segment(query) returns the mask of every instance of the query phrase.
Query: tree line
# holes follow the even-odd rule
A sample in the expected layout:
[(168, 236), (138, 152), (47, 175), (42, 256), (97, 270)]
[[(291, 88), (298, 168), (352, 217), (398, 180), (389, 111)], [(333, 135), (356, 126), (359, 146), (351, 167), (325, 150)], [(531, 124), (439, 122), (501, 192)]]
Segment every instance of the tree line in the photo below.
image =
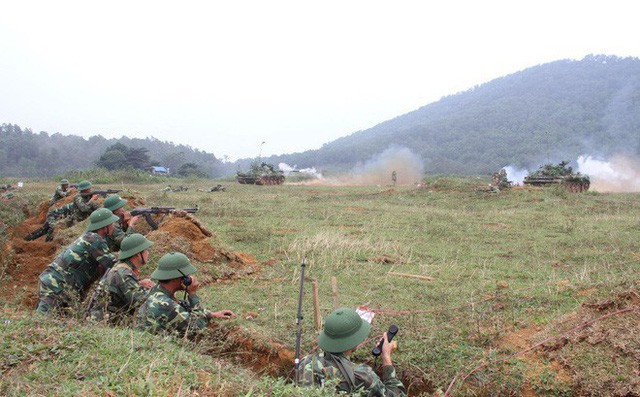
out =
[(13, 124), (1, 124), (0, 129), (0, 175), (20, 177), (46, 177), (63, 174), (71, 170), (80, 170), (95, 167), (100, 167), (112, 170), (127, 168), (147, 170), (151, 165), (168, 167), (174, 175), (186, 176), (193, 175), (209, 177), (218, 177), (224, 174), (222, 163), (212, 154), (184, 145), (180, 145), (152, 138), (141, 139), (124, 137), (117, 139), (107, 139), (99, 135), (87, 139), (77, 136), (43, 132), (35, 133), (30, 129)]

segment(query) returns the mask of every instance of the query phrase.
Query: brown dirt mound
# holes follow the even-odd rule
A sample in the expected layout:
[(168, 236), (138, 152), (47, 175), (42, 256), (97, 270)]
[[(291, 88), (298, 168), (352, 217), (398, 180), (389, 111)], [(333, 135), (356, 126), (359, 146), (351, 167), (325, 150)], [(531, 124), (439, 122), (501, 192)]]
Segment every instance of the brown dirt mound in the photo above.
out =
[(1, 250), (6, 267), (7, 274), (10, 278), (9, 287), (0, 288), (0, 296), (6, 300), (17, 300), (22, 304), (28, 307), (33, 307), (37, 301), (38, 281), (38, 276), (54, 258), (59, 248), (65, 246), (77, 237), (78, 233), (70, 233), (75, 229), (64, 230), (68, 228), (65, 222), (61, 221), (56, 224), (56, 234), (54, 240), (50, 242), (44, 241), (44, 237), (34, 241), (25, 241), (23, 237), (41, 226), (46, 219), (47, 212), (73, 201), (73, 197), (67, 197), (60, 200), (50, 207), (47, 200), (38, 204), (35, 216), (27, 219), (22, 223), (9, 230), (10, 239)]
[(146, 205), (146, 201), (143, 197), (142, 198), (138, 192), (133, 192), (132, 194), (122, 195), (121, 194), (121, 198), (127, 200), (127, 204), (132, 208), (144, 206)]
[(154, 242), (154, 253), (161, 255), (173, 251), (178, 251), (183, 253), (193, 260), (204, 264), (199, 267), (199, 278), (201, 282), (206, 283), (224, 279), (231, 279), (241, 277), (253, 273), (259, 269), (259, 265), (253, 256), (241, 253), (235, 253), (213, 247), (204, 231), (202, 226), (194, 223), (192, 217), (181, 216), (170, 216), (166, 221), (159, 225), (158, 229), (149, 233), (147, 237)]
[(539, 351), (534, 351), (518, 357), (528, 366), (525, 374), (527, 381), (522, 393), (533, 391), (533, 386), (544, 387), (539, 383), (543, 377), (556, 386), (560, 385), (573, 391), (574, 395), (591, 395), (590, 391), (597, 390), (604, 395), (619, 396), (640, 396), (640, 294), (637, 289), (632, 288), (605, 300), (586, 303), (576, 312), (570, 313), (558, 319), (546, 327), (530, 327), (514, 331), (500, 340), (499, 346), (514, 351), (521, 351), (550, 338)]

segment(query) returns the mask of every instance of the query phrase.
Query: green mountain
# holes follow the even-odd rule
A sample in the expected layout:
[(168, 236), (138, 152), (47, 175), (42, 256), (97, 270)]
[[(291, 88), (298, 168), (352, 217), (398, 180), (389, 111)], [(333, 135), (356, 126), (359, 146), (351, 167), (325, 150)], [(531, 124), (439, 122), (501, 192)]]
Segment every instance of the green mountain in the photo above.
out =
[(315, 167), (319, 170), (345, 170), (371, 159), (388, 149), (397, 146), (408, 148), (423, 160), (427, 173), (477, 174), (492, 172), (506, 164), (535, 170), (542, 162), (555, 162), (565, 159), (572, 161), (584, 154), (605, 158), (613, 154), (629, 154), (636, 155), (640, 153), (640, 60), (636, 58), (621, 58), (612, 56), (590, 55), (579, 61), (563, 60), (533, 67), (489, 82), (430, 104), (411, 112), (323, 145), (320, 149), (287, 155), (269, 157), (268, 161), (295, 164), (300, 168)]

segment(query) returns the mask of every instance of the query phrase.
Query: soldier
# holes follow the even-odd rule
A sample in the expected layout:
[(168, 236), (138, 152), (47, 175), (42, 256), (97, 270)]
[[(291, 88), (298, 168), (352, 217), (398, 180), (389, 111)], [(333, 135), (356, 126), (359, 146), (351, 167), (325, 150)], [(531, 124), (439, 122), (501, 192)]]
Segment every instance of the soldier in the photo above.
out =
[(382, 336), (384, 340), (381, 357), (382, 361), (382, 381), (370, 366), (363, 364), (356, 364), (349, 361), (348, 356), (364, 343), (372, 326), (366, 321), (362, 320), (355, 310), (348, 308), (339, 308), (327, 316), (324, 326), (318, 337), (318, 343), (323, 351), (318, 353), (305, 356), (300, 363), (299, 383), (304, 386), (318, 385), (323, 386), (326, 381), (334, 379), (338, 382), (336, 392), (357, 393), (367, 396), (406, 396), (406, 388), (396, 377), (395, 369), (391, 359), (391, 352), (397, 348), (396, 341), (388, 342), (386, 332)]
[(116, 258), (109, 250), (104, 237), (113, 232), (113, 225), (119, 218), (106, 209), (102, 208), (92, 213), (85, 233), (72, 243), (54, 259), (52, 263), (39, 275), (39, 301), (36, 311), (45, 314), (54, 310), (59, 311), (81, 301), (92, 283), (100, 277), (117, 262)]
[(397, 173), (394, 169), (394, 171), (392, 171), (392, 173), (391, 177), (393, 185), (395, 186), (397, 181)]
[(147, 263), (149, 255), (148, 249), (154, 244), (139, 233), (125, 237), (122, 241), (121, 249), (118, 256), (119, 262), (106, 273), (99, 283), (92, 297), (89, 307), (89, 315), (92, 320), (99, 321), (106, 319), (113, 324), (121, 324), (132, 317), (136, 309), (146, 300), (149, 291), (155, 284), (149, 279), (138, 280), (139, 268)]
[(46, 241), (52, 241), (56, 222), (62, 218), (67, 218), (67, 223), (71, 225), (76, 222), (83, 221), (94, 211), (99, 207), (98, 195), (91, 195), (91, 189), (92, 185), (90, 181), (84, 180), (78, 184), (79, 193), (74, 198), (73, 202), (62, 206), (48, 213), (46, 221), (41, 227), (24, 237), (25, 240), (30, 241), (38, 238), (46, 234)]
[[(167, 253), (159, 260), (157, 269), (151, 275), (152, 280), (158, 280), (158, 284), (152, 288), (147, 299), (138, 310), (136, 324), (138, 330), (144, 330), (154, 333), (165, 332), (170, 333), (175, 332), (181, 335), (191, 334), (205, 328), (212, 318), (219, 318), (228, 319), (236, 316), (230, 310), (223, 310), (215, 312), (211, 312), (203, 308), (196, 293), (199, 288), (199, 281), (190, 275), (197, 271), (184, 254), (176, 252)], [(188, 298), (179, 303), (175, 296), (175, 292), (183, 290)]]
[(60, 184), (56, 189), (52, 197), (49, 202), (49, 206), (51, 206), (56, 202), (63, 198), (68, 196), (70, 192), (68, 190), (69, 185), (69, 181), (66, 179), (61, 179)]
[(114, 252), (118, 251), (124, 238), (135, 233), (134, 226), (139, 218), (139, 216), (132, 217), (130, 213), (123, 208), (127, 202), (118, 195), (114, 194), (107, 197), (104, 201), (103, 206), (113, 212), (113, 214), (119, 217), (120, 221), (114, 224), (114, 231), (112, 235), (108, 236), (107, 240), (110, 250)]

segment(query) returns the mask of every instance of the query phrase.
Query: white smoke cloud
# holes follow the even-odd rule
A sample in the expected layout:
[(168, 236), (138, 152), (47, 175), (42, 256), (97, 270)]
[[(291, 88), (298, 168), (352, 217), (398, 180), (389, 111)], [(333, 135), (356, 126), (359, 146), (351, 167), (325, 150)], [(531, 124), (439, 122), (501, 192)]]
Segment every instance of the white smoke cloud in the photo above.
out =
[(511, 165), (504, 167), (507, 174), (507, 179), (513, 182), (514, 185), (520, 185), (523, 183), (524, 179), (529, 173), (526, 169), (520, 169), (514, 166)]
[(584, 155), (577, 158), (578, 167), (578, 171), (589, 176), (591, 181), (590, 189), (595, 191), (604, 192), (640, 192), (640, 160), (622, 155), (616, 155), (610, 161), (596, 159), (588, 155)]
[(284, 172), (288, 175), (292, 173), (293, 172), (297, 172), (310, 175), (318, 179), (322, 179), (323, 177), (321, 173), (317, 172), (316, 168), (314, 167), (309, 168), (299, 169), (294, 165), (293, 167), (285, 163), (281, 162), (278, 166), (279, 169)]

